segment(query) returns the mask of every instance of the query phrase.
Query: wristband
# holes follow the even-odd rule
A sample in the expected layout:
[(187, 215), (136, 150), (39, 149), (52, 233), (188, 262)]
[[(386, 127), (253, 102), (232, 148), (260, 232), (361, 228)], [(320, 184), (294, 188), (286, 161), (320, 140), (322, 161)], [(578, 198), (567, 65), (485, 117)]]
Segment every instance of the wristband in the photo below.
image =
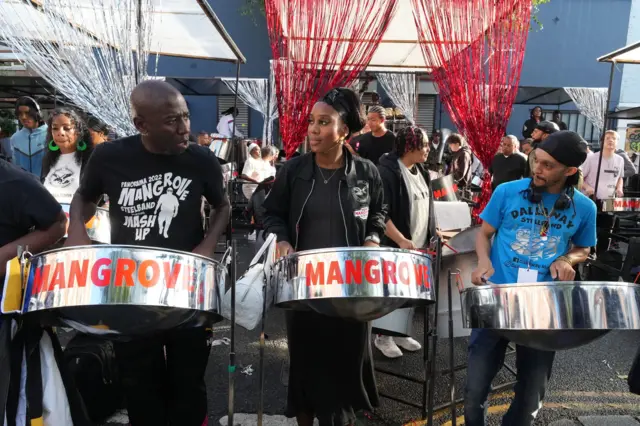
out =
[(569, 257), (565, 256), (561, 256), (557, 258), (556, 261), (562, 261), (569, 264), (572, 268), (574, 265), (572, 261)]

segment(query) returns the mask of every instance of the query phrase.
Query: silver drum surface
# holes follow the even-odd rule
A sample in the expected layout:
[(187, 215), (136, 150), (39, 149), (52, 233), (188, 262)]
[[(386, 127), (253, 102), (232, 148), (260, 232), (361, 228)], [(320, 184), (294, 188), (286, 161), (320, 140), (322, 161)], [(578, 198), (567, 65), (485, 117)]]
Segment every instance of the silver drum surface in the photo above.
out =
[(130, 336), (147, 335), (177, 328), (207, 326), (222, 320), (220, 293), (224, 291), (226, 270), (220, 263), (207, 258), (178, 251), (135, 246), (115, 245), (94, 245), (53, 250), (31, 257), (24, 298), (23, 319), (31, 321), (36, 321), (43, 325), (65, 325), (86, 333), (115, 336)]
[(278, 260), (274, 266), (272, 278), (275, 283), (275, 304), (283, 308), (299, 310), (313, 310), (324, 315), (366, 321), (375, 320), (397, 309), (434, 303), (435, 297), (431, 257), (419, 252), (388, 248), (358, 248), (334, 248), (299, 252)]
[[(104, 244), (109, 244), (111, 240), (109, 212), (106, 208), (97, 208), (94, 216), (85, 225), (89, 237), (91, 241)], [(70, 204), (60, 204), (67, 217), (69, 220), (70, 208)], [(66, 233), (64, 238), (67, 237)]]
[(574, 348), (589, 343), (611, 330), (640, 330), (640, 286), (621, 282), (542, 282), (529, 284), (525, 283), (481, 286), (465, 289), (461, 294), (464, 327), (493, 329), (501, 335), (517, 344), (544, 350), (558, 350)]

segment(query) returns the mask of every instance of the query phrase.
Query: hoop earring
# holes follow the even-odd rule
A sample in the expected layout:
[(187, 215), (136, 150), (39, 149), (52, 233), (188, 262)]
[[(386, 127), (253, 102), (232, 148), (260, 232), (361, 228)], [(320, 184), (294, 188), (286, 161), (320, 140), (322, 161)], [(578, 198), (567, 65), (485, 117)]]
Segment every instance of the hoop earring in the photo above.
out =
[(81, 152), (86, 150), (87, 149), (87, 145), (86, 142), (85, 142), (81, 140), (81, 141), (78, 142), (77, 145), (76, 149)]
[(49, 150), (54, 152), (59, 150), (60, 149), (59, 146), (57, 146), (53, 140), (51, 140), (48, 145)]

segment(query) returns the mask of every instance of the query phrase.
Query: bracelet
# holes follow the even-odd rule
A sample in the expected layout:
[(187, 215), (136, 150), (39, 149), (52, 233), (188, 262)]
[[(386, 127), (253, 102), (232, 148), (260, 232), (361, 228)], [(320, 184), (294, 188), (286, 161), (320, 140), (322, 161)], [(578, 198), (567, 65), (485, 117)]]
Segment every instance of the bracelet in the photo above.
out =
[(556, 261), (562, 261), (567, 263), (571, 266), (573, 267), (574, 265), (572, 261), (569, 257), (563, 255), (557, 258)]

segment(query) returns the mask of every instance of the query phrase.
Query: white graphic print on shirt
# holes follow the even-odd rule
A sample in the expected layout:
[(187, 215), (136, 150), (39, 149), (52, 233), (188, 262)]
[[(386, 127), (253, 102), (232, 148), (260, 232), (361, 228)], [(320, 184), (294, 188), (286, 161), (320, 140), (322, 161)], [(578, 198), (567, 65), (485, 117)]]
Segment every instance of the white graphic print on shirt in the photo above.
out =
[(165, 238), (169, 238), (169, 229), (172, 221), (178, 214), (180, 202), (185, 200), (189, 193), (188, 189), (193, 180), (177, 176), (170, 172), (152, 176), (134, 181), (122, 182), (120, 195), (117, 203), (124, 215), (124, 226), (135, 229), (135, 241), (144, 241), (157, 223), (158, 227), (157, 232)]
[(45, 178), (44, 183), (45, 188), (54, 196), (59, 203), (70, 203), (73, 196), (79, 185), (81, 168), (80, 164), (75, 160), (75, 153), (61, 155), (51, 169)]

